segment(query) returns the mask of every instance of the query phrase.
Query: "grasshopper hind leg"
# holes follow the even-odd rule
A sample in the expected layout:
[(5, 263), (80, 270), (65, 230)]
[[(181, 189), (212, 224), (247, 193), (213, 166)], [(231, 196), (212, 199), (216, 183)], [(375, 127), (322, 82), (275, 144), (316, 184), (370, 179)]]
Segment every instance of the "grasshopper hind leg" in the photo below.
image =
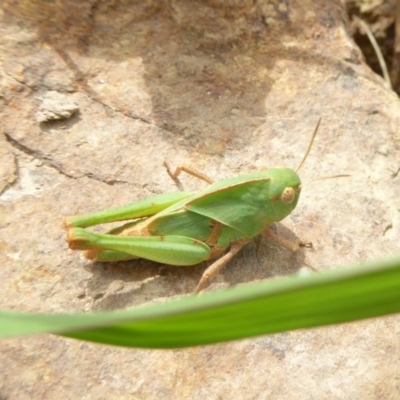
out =
[(90, 250), (85, 250), (83, 254), (85, 258), (91, 261), (96, 262), (109, 262), (126, 261), (139, 258), (123, 252), (109, 250), (89, 249)]

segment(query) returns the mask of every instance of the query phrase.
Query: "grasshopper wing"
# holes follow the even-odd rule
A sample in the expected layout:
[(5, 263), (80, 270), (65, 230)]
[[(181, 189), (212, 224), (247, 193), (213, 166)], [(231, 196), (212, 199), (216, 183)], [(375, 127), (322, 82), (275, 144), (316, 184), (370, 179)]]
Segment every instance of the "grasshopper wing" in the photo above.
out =
[(216, 190), (209, 194), (205, 194), (186, 203), (186, 208), (191, 211), (201, 214), (239, 231), (249, 238), (255, 236), (269, 224), (274, 221), (274, 211), (269, 200), (269, 194), (270, 178), (262, 178), (231, 185)]

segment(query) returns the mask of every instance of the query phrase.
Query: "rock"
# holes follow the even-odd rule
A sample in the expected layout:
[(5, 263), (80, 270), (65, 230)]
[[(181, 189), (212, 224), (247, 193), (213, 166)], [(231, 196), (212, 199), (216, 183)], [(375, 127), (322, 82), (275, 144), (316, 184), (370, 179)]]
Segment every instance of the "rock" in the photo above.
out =
[(41, 98), (42, 102), (36, 115), (36, 120), (40, 123), (53, 120), (57, 120), (66, 119), (70, 118), (73, 114), (79, 110), (78, 104), (73, 101), (66, 95), (53, 91), (48, 92)]

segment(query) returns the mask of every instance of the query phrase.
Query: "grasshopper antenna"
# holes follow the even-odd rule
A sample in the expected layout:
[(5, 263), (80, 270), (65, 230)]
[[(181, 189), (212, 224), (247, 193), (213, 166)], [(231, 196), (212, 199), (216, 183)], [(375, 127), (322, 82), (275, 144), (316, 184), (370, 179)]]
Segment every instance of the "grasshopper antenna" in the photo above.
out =
[[(306, 159), (309, 154), (315, 138), (319, 128), (320, 124), (322, 118), (319, 118), (318, 122), (315, 128), (311, 139), (308, 147), (305, 154), (298, 167), (295, 171), (297, 173), (304, 163)], [(344, 174), (337, 174), (339, 175), (327, 176), (319, 177), (312, 180), (306, 183), (301, 185), (300, 188), (302, 188), (306, 185), (307, 185), (316, 181), (323, 180), (338, 178), (345, 177), (349, 177), (352, 175)]]
[(332, 179), (345, 177), (349, 177), (352, 175), (346, 174), (337, 174), (339, 175), (327, 176), (320, 177), (310, 180), (312, 181), (306, 182), (308, 183), (302, 184), (301, 183), (300, 188), (302, 188), (307, 185), (316, 181)]
[(304, 163), (309, 154), (315, 138), (319, 128), (320, 124), (322, 118), (320, 117), (317, 124), (315, 129), (314, 130), (313, 134), (308, 147), (304, 156), (299, 165), (295, 171), (297, 173), (300, 169)]

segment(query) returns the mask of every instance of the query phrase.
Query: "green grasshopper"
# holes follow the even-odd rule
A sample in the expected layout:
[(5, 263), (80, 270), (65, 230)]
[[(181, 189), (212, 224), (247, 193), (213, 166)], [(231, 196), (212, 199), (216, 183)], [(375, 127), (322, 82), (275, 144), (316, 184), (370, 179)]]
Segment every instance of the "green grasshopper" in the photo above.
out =
[[(165, 264), (184, 266), (191, 266), (207, 260), (216, 260), (204, 272), (194, 292), (199, 293), (215, 275), (238, 253), (241, 248), (259, 234), (265, 234), (293, 252), (311, 243), (292, 242), (278, 236), (268, 228), (274, 223), (281, 221), (293, 211), (298, 202), (302, 186), (297, 172), (301, 167), (308, 155), (320, 124), (319, 120), (305, 155), (296, 171), (283, 167), (276, 167), (245, 175), (214, 182), (206, 176), (187, 167), (180, 165), (173, 174), (168, 164), (164, 163), (170, 176), (176, 181), (182, 170), (211, 184), (197, 193), (181, 191), (156, 196), (124, 206), (80, 216), (68, 217), (64, 223), (68, 231), (67, 240), (71, 249), (85, 250), (85, 257), (91, 261), (111, 262), (136, 258), (142, 258)], [(83, 228), (100, 224), (124, 220), (134, 220), (103, 234), (94, 233)]]

